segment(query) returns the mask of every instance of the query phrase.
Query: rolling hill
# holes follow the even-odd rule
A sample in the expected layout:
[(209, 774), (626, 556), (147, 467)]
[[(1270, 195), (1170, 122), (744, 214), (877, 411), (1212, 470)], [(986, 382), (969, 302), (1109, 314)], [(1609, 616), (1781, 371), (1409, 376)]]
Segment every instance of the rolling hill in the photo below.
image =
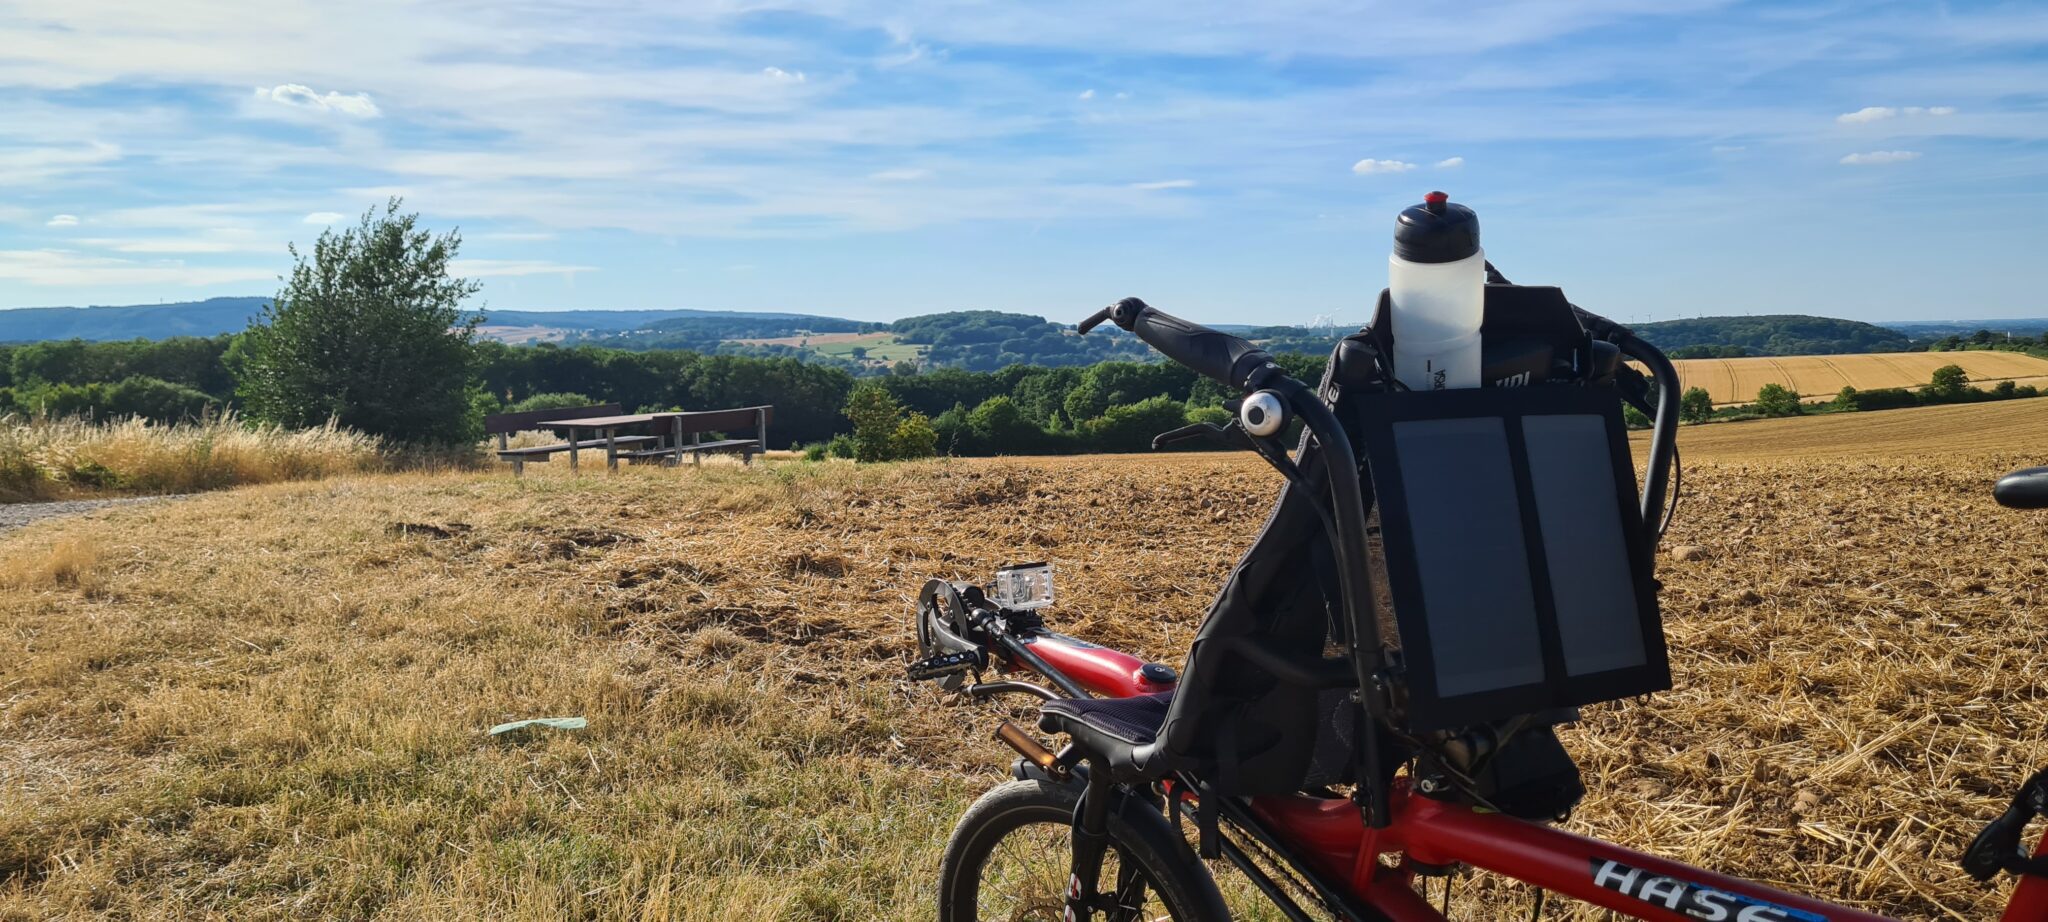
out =
[(1934, 370), (1949, 364), (1961, 365), (1973, 384), (1983, 386), (2009, 379), (2020, 385), (2048, 385), (2048, 360), (2023, 353), (1998, 351), (1971, 351), (1963, 352), (1921, 352), (1792, 357), (1763, 357), (1724, 359), (1682, 359), (1674, 361), (1685, 388), (1704, 387), (1718, 406), (1754, 402), (1759, 389), (1770, 382), (1786, 386), (1810, 401), (1832, 398), (1846, 385), (1865, 391), (1883, 388), (1915, 388), (1928, 384)]

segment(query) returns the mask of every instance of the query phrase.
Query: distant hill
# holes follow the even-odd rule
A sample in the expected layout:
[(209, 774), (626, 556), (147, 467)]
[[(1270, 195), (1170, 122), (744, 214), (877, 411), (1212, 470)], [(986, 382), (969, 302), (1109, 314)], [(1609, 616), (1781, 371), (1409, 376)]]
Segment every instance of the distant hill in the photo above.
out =
[[(267, 297), (221, 297), (198, 301), (149, 305), (23, 308), (0, 310), (0, 343), (77, 339), (96, 341), (153, 340), (182, 336), (206, 337), (241, 331), (271, 298)], [(723, 338), (788, 335), (780, 330), (854, 331), (883, 325), (791, 313), (666, 309), (662, 310), (581, 310), (547, 311), (485, 310), (489, 326), (517, 330), (505, 337), (520, 341), (592, 333), (615, 333), (646, 328), (664, 332), (710, 332)]]
[[(811, 337), (890, 333), (905, 355), (914, 350), (925, 363), (980, 370), (1011, 364), (1075, 365), (1111, 358), (1144, 360), (1151, 354), (1127, 334), (1107, 326), (1086, 337), (1075, 336), (1072, 326), (1034, 315), (987, 311), (954, 311), (876, 323), (803, 313), (667, 309), (659, 310), (486, 310), (486, 337), (507, 342), (585, 343), (640, 349), (683, 349), (814, 356), (824, 361), (845, 359), (815, 344), (793, 345)], [(1914, 351), (1941, 337), (1987, 329), (2023, 335), (2048, 329), (2048, 320), (1898, 322), (1884, 326), (1804, 314), (1702, 318), (1642, 324), (1637, 331), (1675, 357), (1781, 356)], [(241, 330), (269, 299), (264, 297), (224, 297), (200, 301), (150, 305), (0, 309), (0, 343), (80, 338), (100, 341), (218, 335)], [(1223, 324), (1218, 327), (1250, 337), (1275, 352), (1325, 352), (1342, 329)]]
[(210, 336), (247, 327), (249, 321), (270, 299), (266, 297), (223, 297), (194, 302), (185, 302), (154, 305), (27, 308), (0, 310), (0, 342), (22, 342), (73, 339), (95, 340), (162, 339), (179, 336)]
[(2032, 318), (2012, 319), (1981, 320), (1893, 321), (1881, 325), (1921, 339), (1935, 339), (1953, 335), (1968, 336), (1980, 330), (2015, 336), (2039, 336), (2048, 332), (2048, 318)]
[(1633, 327), (1636, 333), (1675, 358), (1688, 357), (1793, 356), (1913, 351), (1918, 347), (1913, 338), (1896, 330), (1864, 322), (1805, 315), (1765, 315), (1753, 316), (1695, 318), (1642, 324)]

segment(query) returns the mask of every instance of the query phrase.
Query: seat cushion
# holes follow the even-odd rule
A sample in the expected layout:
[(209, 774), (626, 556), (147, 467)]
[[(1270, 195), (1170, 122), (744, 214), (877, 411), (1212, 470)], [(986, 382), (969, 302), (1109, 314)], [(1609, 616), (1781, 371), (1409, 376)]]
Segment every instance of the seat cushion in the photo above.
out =
[(1062, 732), (1075, 735), (1075, 724), (1099, 734), (1139, 747), (1153, 742), (1165, 720), (1174, 692), (1168, 691), (1125, 698), (1061, 699), (1045, 702), (1041, 707), (1041, 727), (1050, 732)]

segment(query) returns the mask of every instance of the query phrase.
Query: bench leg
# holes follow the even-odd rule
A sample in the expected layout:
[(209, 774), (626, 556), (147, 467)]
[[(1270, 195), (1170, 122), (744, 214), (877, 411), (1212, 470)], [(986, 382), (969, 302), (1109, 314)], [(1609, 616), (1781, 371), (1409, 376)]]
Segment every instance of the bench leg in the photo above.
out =
[(618, 466), (618, 461), (615, 430), (606, 429), (605, 436), (607, 463), (608, 471), (616, 472)]
[(578, 441), (577, 430), (573, 427), (568, 427), (568, 443), (570, 447), (568, 452), (572, 473), (578, 471), (578, 451), (575, 447)]
[(523, 459), (514, 459), (512, 463), (514, 468), (515, 478), (523, 477), (523, 468), (525, 463)]

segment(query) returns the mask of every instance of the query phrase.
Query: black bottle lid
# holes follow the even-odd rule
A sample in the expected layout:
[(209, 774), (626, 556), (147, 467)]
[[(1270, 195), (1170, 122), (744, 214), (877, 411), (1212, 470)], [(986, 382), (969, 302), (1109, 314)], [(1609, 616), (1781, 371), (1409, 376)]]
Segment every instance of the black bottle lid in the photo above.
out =
[(1426, 194), (1424, 203), (1404, 210), (1397, 219), (1394, 254), (1401, 258), (1416, 263), (1442, 263), (1459, 261), (1478, 252), (1480, 233), (1478, 219), (1472, 210), (1462, 205), (1449, 203), (1447, 194), (1440, 190)]

